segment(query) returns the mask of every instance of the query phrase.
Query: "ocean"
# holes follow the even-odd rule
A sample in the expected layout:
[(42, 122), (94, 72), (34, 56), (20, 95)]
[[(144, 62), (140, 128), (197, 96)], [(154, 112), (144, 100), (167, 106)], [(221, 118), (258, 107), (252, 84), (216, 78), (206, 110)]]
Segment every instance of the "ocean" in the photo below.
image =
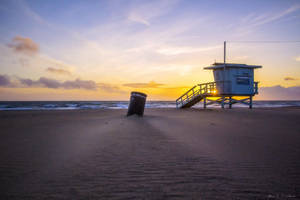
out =
[[(129, 102), (127, 101), (0, 101), (0, 110), (67, 110), (88, 109), (127, 109)], [(283, 107), (300, 106), (300, 101), (253, 101), (253, 107)], [(146, 108), (176, 108), (175, 101), (146, 101)], [(209, 108), (220, 108), (220, 105), (214, 104), (207, 107)], [(247, 105), (239, 104), (234, 104), (233, 107), (247, 107)], [(203, 107), (203, 104), (200, 102), (193, 107), (198, 108)]]

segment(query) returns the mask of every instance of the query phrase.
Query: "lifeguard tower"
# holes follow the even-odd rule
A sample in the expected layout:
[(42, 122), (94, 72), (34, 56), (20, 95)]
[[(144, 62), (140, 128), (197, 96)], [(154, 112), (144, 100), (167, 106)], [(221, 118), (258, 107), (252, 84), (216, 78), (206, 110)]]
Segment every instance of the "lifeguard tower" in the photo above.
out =
[(213, 70), (214, 78), (215, 82), (204, 83), (196, 85), (176, 100), (176, 108), (186, 108), (190, 107), (203, 100), (204, 108), (211, 104), (216, 103), (220, 104), (223, 109), (227, 103), (231, 109), (233, 104), (240, 103), (248, 105), (251, 110), (252, 106), (252, 97), (256, 94), (258, 94), (258, 82), (254, 82), (254, 69), (260, 68), (263, 66), (253, 65), (239, 64), (229, 63), (225, 63), (225, 56), (224, 59), (224, 63), (214, 63), (212, 66), (204, 67), (204, 69), (209, 70)]

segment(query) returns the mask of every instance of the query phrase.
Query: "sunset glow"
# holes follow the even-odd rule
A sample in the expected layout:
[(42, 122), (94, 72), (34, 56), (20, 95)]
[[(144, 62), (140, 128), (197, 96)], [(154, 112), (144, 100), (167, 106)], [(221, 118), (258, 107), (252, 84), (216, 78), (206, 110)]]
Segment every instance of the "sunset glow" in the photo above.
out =
[(255, 71), (255, 78), (259, 83), (259, 94), (256, 99), (300, 99), (300, 42), (283, 43), (240, 43), (236, 41), (300, 41), (300, 4), (297, 0), (279, 1), (198, 1), (163, 0), (149, 1), (64, 1), (6, 0), (0, 2), (0, 36), (0, 100), (127, 100), (131, 91), (145, 92), (150, 100), (174, 100), (195, 84), (213, 81), (213, 73), (202, 69), (216, 61), (223, 62), (223, 41), (227, 40), (227, 62), (263, 65), (262, 69)]

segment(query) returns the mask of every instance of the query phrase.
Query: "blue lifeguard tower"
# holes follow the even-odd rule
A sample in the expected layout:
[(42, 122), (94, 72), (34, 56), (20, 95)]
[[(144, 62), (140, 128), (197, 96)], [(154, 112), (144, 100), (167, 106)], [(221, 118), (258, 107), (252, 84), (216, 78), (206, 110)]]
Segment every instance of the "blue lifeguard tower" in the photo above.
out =
[(225, 63), (226, 47), (226, 42), (224, 42), (224, 63), (214, 63), (212, 66), (204, 67), (205, 70), (213, 70), (214, 78), (214, 82), (205, 83), (196, 85), (181, 96), (176, 100), (176, 108), (186, 108), (190, 107), (203, 100), (204, 108), (211, 104), (216, 103), (220, 104), (223, 109), (228, 103), (230, 109), (234, 103), (240, 103), (248, 105), (251, 110), (252, 106), (252, 99), (254, 95), (258, 94), (258, 82), (254, 82), (254, 69), (261, 68), (263, 66), (256, 65), (252, 65), (232, 63)]
[(254, 82), (254, 69), (259, 68), (263, 67), (262, 66), (252, 65), (241, 64), (225, 63), (227, 64), (221, 63), (214, 63), (213, 65), (208, 67), (204, 67), (204, 69), (209, 70), (213, 70), (214, 78), (216, 85), (218, 93), (224, 95), (240, 95), (244, 96), (245, 95), (247, 96), (253, 94), (257, 94), (257, 82)]
[[(190, 107), (203, 100), (204, 104), (204, 109), (208, 105), (215, 103), (221, 104), (221, 107), (224, 108), (227, 103), (231, 109), (232, 104), (238, 103), (242, 103), (247, 105), (252, 109), (252, 97), (256, 94), (258, 94), (258, 82), (254, 82), (254, 69), (260, 68), (263, 66), (229, 63), (214, 63), (212, 66), (204, 67), (204, 69), (209, 70), (213, 70), (214, 78), (214, 82), (205, 83), (196, 85), (176, 100), (176, 108), (186, 108)], [(211, 97), (218, 97), (217, 99)], [(238, 99), (235, 97), (239, 97)]]

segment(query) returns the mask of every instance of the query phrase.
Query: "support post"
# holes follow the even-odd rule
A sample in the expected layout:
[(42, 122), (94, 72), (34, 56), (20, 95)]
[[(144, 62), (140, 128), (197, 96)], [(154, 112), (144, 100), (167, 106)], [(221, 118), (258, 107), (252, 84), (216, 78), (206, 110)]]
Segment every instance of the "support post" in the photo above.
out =
[(232, 97), (230, 95), (229, 100), (229, 109), (233, 108), (232, 107)]
[(204, 109), (206, 109), (206, 97), (204, 97), (203, 101), (204, 99), (203, 106), (204, 104)]
[(224, 41), (224, 71), (225, 69), (226, 65), (225, 67), (226, 63), (226, 41)]
[(221, 105), (222, 109), (224, 109), (224, 96), (222, 96)]
[(249, 101), (250, 101), (249, 104), (249, 109), (252, 109), (252, 97), (254, 96), (250, 96)]

